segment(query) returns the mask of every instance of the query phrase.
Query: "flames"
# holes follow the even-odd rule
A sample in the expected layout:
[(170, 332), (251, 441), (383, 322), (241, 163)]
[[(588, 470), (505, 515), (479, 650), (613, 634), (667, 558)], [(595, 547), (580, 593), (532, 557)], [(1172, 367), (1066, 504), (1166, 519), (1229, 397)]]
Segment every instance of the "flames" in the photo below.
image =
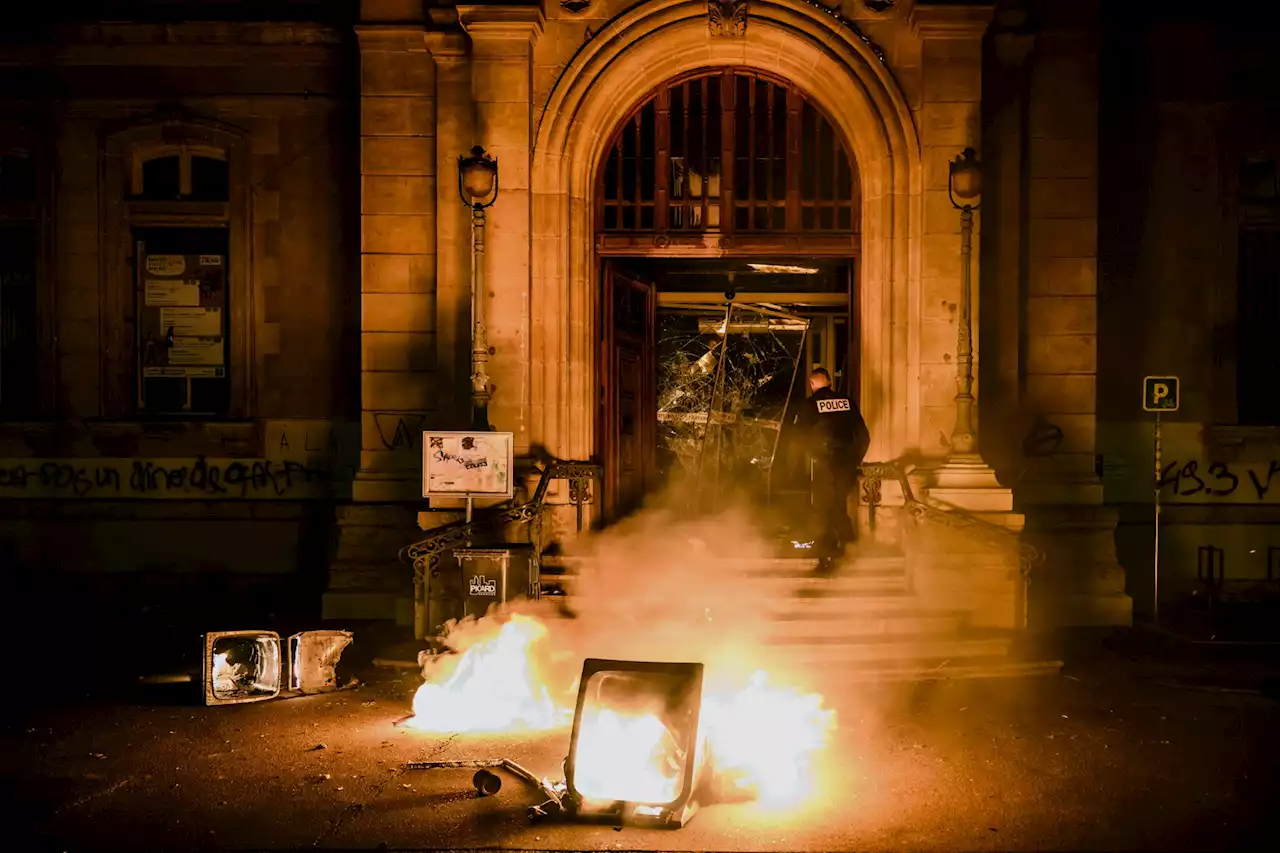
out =
[[(813, 790), (814, 759), (825, 748), (835, 728), (835, 711), (824, 707), (822, 697), (776, 683), (761, 669), (739, 681), (711, 667), (704, 681), (699, 730), (699, 769), (709, 766), (718, 798), (755, 798), (767, 804), (793, 805)], [(578, 672), (549, 666), (547, 625), (533, 617), (511, 614), (497, 628), (461, 650), (461, 654), (439, 658), (430, 664), (413, 700), (414, 717), (406, 724), (421, 730), (442, 733), (542, 731), (569, 727), (573, 718)], [(681, 793), (683, 757), (671, 722), (654, 713), (598, 708), (582, 716), (575, 770), (575, 787), (585, 798), (653, 803), (671, 802)]]
[(547, 730), (569, 725), (574, 711), (553, 699), (549, 686), (540, 678), (533, 657), (533, 649), (547, 634), (546, 625), (530, 617), (515, 614), (493, 635), (468, 648), (456, 661), (456, 668), (437, 681), (429, 680), (418, 688), (413, 701), (414, 716), (405, 724), (421, 730), (442, 733), (465, 733)]

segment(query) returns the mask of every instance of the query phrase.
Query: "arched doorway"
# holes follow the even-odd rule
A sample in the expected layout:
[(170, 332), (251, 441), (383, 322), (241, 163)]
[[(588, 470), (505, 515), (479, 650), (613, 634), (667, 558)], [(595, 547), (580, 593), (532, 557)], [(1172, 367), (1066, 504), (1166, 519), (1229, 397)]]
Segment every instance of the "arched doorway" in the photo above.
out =
[(858, 397), (857, 265), (861, 196), (855, 161), (824, 111), (787, 80), (753, 69), (733, 66), (695, 70), (656, 86), (613, 130), (595, 181), (595, 242), (600, 271), (597, 453), (605, 467), (605, 510), (611, 515), (625, 513), (656, 487), (678, 483), (685, 501), (702, 505), (730, 494), (768, 504), (801, 491), (787, 446), (788, 425), (804, 395), (803, 376), (815, 366), (828, 369), (840, 389)]
[(531, 174), (533, 238), (531, 265), (530, 438), (561, 458), (586, 458), (596, 453), (601, 272), (596, 244), (597, 178), (608, 155), (610, 133), (660, 85), (697, 70), (732, 67), (759, 71), (794, 85), (825, 113), (856, 161), (861, 192), (857, 242), (859, 377), (864, 408), (872, 433), (871, 457), (891, 459), (919, 443), (919, 394), (910, 377), (918, 374), (921, 329), (919, 308), (923, 162), (910, 106), (880, 54), (853, 28), (803, 0), (771, 0), (751, 5), (749, 26), (733, 38), (709, 34), (706, 4), (699, 0), (645, 0), (626, 9), (597, 30), (559, 74), (538, 116)]

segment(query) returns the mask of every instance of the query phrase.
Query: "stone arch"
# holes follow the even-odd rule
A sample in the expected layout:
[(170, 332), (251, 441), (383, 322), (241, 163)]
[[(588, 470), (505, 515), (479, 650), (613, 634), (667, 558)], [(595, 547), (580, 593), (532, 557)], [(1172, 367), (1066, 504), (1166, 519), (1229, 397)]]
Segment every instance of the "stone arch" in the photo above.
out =
[(714, 37), (709, 34), (706, 5), (702, 0), (650, 0), (619, 14), (594, 35), (562, 72), (541, 115), (533, 155), (532, 362), (534, 431), (555, 455), (582, 459), (593, 453), (595, 405), (595, 264), (592, 206), (594, 181), (613, 128), (660, 83), (695, 69), (734, 66), (761, 70), (790, 80), (826, 112), (855, 158), (862, 189), (861, 305), (863, 406), (873, 433), (872, 458), (894, 458), (916, 442), (918, 391), (909, 377), (917, 374), (919, 323), (908, 307), (919, 302), (918, 242), (921, 172), (920, 147), (908, 105), (887, 67), (859, 34), (829, 14), (800, 0), (754, 0), (746, 33), (739, 37)]

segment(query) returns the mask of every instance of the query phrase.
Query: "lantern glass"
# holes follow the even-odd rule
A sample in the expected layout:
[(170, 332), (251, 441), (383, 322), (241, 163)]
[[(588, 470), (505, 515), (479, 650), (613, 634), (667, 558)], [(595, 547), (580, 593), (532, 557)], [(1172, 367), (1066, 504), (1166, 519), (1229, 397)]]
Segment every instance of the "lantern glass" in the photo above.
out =
[(981, 195), (981, 175), (979, 165), (971, 155), (966, 154), (951, 163), (950, 176), (950, 187), (953, 200), (962, 205), (973, 205)]
[(469, 157), (461, 158), (459, 164), (463, 193), (478, 203), (493, 193), (497, 169), (497, 163), (477, 145)]

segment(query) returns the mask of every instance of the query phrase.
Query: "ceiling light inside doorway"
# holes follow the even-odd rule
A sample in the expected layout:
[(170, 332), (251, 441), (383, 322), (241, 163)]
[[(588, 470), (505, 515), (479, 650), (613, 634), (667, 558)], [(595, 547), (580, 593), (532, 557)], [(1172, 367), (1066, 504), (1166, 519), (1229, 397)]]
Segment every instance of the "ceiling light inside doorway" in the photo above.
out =
[(820, 269), (791, 265), (752, 263), (747, 265), (755, 272), (770, 274), (782, 274), (811, 275), (819, 273)]

